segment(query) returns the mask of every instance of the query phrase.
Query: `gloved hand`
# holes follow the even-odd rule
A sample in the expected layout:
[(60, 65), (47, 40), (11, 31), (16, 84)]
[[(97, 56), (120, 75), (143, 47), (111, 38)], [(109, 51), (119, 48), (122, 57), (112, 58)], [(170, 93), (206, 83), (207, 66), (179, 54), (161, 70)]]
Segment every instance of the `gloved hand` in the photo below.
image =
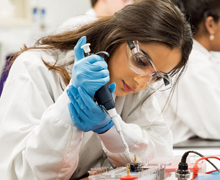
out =
[(75, 60), (74, 65), (72, 71), (72, 77), (71, 82), (73, 86), (77, 88), (82, 86), (92, 99), (93, 98), (96, 91), (109, 82), (110, 78), (109, 76), (109, 72), (107, 68), (107, 64), (104, 60), (104, 58), (98, 55), (93, 55), (86, 57), (84, 57), (84, 52), (81, 48), (82, 45), (86, 44), (86, 38), (84, 35), (77, 43), (74, 49), (75, 55)]
[[(93, 100), (87, 93), (83, 88), (79, 87), (80, 88), (75, 88), (74, 86), (70, 86), (70, 87), (67, 91), (68, 96), (71, 102), (69, 104), (69, 110), (71, 118), (75, 126), (79, 129), (85, 132), (92, 131), (96, 133), (100, 133), (105, 131), (111, 128), (114, 124), (112, 120), (110, 118)], [(112, 94), (113, 93), (115, 89), (115, 83), (114, 83), (109, 86), (109, 88)]]

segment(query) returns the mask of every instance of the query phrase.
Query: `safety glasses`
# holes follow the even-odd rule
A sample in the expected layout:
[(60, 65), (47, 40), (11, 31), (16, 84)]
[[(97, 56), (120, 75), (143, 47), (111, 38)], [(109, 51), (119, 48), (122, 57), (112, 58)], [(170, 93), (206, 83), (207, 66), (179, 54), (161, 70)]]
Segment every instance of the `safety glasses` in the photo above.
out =
[(127, 42), (128, 46), (127, 48), (128, 50), (128, 63), (131, 69), (136, 73), (142, 76), (149, 76), (149, 80), (147, 82), (148, 87), (149, 87), (155, 91), (164, 91), (171, 88), (172, 86), (172, 80), (169, 74), (158, 71), (156, 69), (149, 55), (142, 50), (140, 48), (138, 41), (129, 41)]

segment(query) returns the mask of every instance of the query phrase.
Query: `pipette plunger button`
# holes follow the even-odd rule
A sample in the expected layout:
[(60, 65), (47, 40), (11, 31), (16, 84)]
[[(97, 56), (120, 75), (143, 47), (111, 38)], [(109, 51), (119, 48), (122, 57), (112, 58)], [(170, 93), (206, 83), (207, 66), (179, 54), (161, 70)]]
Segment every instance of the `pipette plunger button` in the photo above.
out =
[(91, 50), (90, 47), (91, 44), (90, 43), (86, 43), (86, 44), (81, 46), (82, 50), (83, 49), (86, 54), (90, 53)]

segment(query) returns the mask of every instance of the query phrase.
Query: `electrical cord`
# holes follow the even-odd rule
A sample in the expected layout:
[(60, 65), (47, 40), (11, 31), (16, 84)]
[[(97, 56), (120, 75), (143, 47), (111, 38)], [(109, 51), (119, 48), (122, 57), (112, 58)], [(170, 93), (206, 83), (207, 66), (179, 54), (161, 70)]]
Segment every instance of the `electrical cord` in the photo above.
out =
[[(186, 163), (186, 160), (189, 153), (193, 153), (199, 155), (200, 157), (204, 157), (205, 156), (195, 151), (187, 151), (187, 153), (186, 151), (182, 157), (181, 162), (182, 163)], [(204, 159), (207, 161), (213, 166), (216, 170), (217, 171), (220, 173), (219, 169), (208, 159)]]
[(195, 164), (193, 168), (193, 176), (191, 180), (194, 180), (198, 175), (198, 165), (197, 165), (200, 160), (205, 160), (203, 159), (207, 160), (209, 158), (214, 158), (220, 160), (220, 158), (214, 156), (210, 156), (208, 157), (203, 157), (199, 159), (195, 162)]
[(218, 171), (214, 170), (211, 170), (213, 171), (209, 171), (204, 174), (210, 174)]

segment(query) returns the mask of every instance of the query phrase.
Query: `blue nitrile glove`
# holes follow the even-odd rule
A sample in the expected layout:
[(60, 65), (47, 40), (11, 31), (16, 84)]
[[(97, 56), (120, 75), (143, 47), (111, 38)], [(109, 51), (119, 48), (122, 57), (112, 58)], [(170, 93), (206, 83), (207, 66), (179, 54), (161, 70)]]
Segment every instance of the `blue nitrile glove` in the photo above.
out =
[(71, 82), (73, 86), (77, 88), (79, 87), (83, 87), (92, 99), (94, 96), (95, 92), (99, 89), (104, 85), (108, 83), (110, 79), (109, 74), (107, 63), (105, 62), (104, 58), (98, 55), (93, 55), (86, 57), (84, 57), (84, 52), (81, 48), (82, 45), (86, 44), (86, 38), (84, 35), (77, 43), (74, 49), (75, 55), (75, 60), (74, 65), (72, 71), (72, 77)]
[(109, 89), (113, 97), (116, 87), (116, 84), (114, 83), (113, 83), (109, 85)]
[[(70, 115), (74, 125), (79, 129), (85, 132), (92, 131), (96, 133), (100, 133), (105, 131), (111, 128), (114, 124), (112, 120), (110, 118), (93, 100), (87, 93), (83, 88), (79, 87), (78, 89), (73, 86), (69, 86), (71, 87), (67, 90), (67, 93), (71, 102), (69, 104), (69, 109)], [(114, 83), (109, 86), (109, 88), (112, 94), (113, 93), (115, 89), (115, 85)]]

